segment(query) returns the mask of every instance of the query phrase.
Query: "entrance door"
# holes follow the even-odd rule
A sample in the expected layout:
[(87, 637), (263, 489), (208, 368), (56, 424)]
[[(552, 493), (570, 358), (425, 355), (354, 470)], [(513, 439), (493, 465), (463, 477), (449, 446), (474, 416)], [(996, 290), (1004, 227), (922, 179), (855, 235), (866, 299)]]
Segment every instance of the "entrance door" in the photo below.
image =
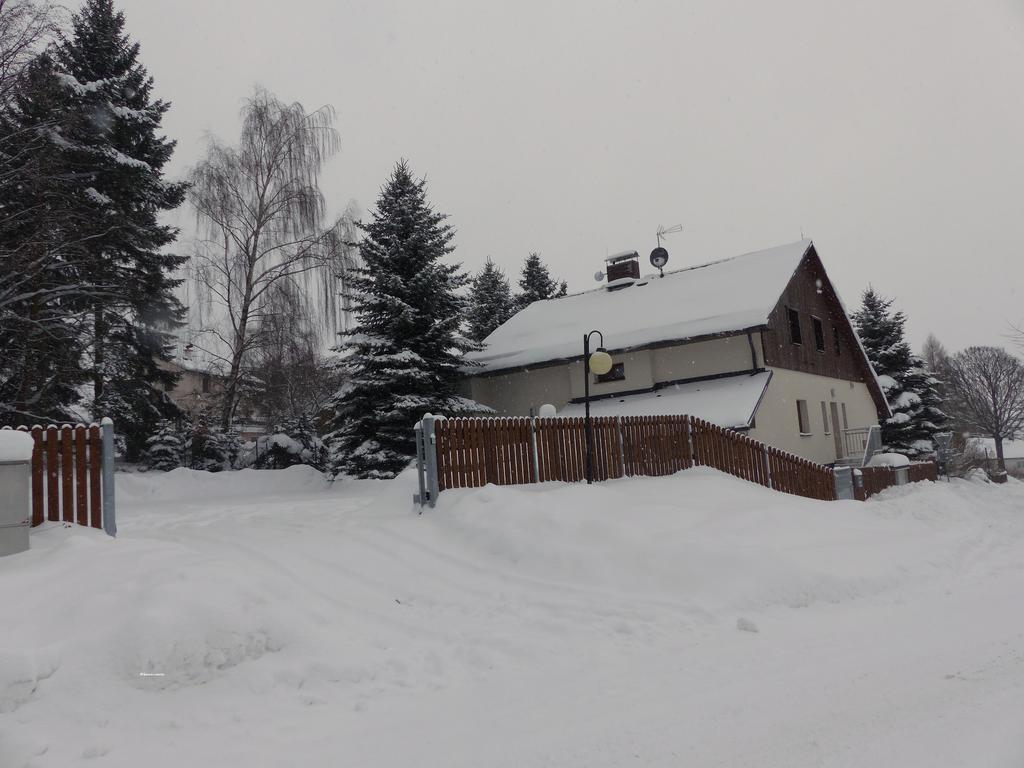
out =
[(832, 430), (835, 446), (837, 460), (841, 460), (844, 458), (843, 443), (843, 436), (841, 432), (841, 426), (838, 406), (836, 402), (831, 402), (830, 406), (832, 425)]

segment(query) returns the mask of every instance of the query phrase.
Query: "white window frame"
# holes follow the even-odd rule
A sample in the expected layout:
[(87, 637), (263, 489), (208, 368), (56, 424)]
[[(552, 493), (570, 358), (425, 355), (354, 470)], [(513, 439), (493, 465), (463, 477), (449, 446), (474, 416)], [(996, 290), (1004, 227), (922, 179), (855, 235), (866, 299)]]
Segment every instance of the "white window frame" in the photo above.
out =
[(814, 433), (805, 430), (811, 429), (807, 400), (803, 399), (797, 399), (796, 404), (797, 404), (798, 426), (800, 436), (805, 437), (810, 436)]

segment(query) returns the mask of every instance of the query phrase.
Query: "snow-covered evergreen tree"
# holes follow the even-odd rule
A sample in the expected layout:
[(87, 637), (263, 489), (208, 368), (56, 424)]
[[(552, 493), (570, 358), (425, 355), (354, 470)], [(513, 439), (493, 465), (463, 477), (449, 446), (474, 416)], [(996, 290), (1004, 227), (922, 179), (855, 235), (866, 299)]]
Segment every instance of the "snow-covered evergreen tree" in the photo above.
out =
[(84, 128), (83, 95), (66, 89), (49, 54), (38, 55), (21, 73), (11, 100), (0, 109), (0, 327), (0, 424), (24, 424), (72, 419), (69, 408), (79, 399), (78, 388), (87, 379), (81, 358), (86, 341), (76, 307), (101, 290), (84, 275), (85, 243), (79, 232), (90, 218), (81, 177), (77, 172), (85, 149), (68, 139)]
[(933, 436), (944, 428), (947, 418), (940, 408), (942, 400), (938, 390), (938, 380), (925, 368), (922, 359), (913, 354), (904, 337), (905, 315), (900, 311), (892, 311), (893, 300), (884, 298), (870, 287), (862, 295), (862, 305), (852, 318), (870, 361), (874, 367), (893, 413), (882, 425), (882, 439), (885, 449), (905, 454), (913, 458), (924, 458), (934, 453)]
[(185, 441), (175, 422), (168, 420), (162, 420), (157, 423), (154, 431), (146, 441), (145, 463), (149, 469), (167, 471), (183, 466)]
[(567, 284), (564, 280), (560, 283), (551, 278), (548, 267), (542, 262), (539, 253), (531, 252), (525, 261), (518, 284), (521, 292), (515, 297), (516, 309), (519, 310), (536, 301), (564, 296), (567, 292)]
[(83, 278), (105, 290), (80, 307), (90, 318), (89, 366), (93, 388), (91, 407), (94, 417), (113, 416), (120, 434), (125, 435), (129, 458), (137, 457), (155, 423), (167, 414), (159, 391), (174, 382), (175, 374), (158, 366), (158, 361), (170, 359), (171, 328), (181, 320), (183, 309), (173, 293), (178, 281), (171, 276), (185, 258), (165, 251), (178, 234), (175, 228), (159, 223), (160, 215), (181, 205), (187, 186), (165, 180), (162, 172), (176, 144), (159, 133), (161, 120), (170, 105), (152, 97), (153, 81), (138, 59), (139, 47), (124, 33), (125, 19), (110, 0), (87, 0), (72, 20), (70, 34), (61, 40), (54, 52), (65, 87), (80, 97), (86, 118), (67, 139), (84, 148), (76, 172), (86, 183), (82, 198), (91, 210), (90, 224), (81, 228), (81, 234), (88, 237), (87, 260), (82, 269)]
[(329, 438), (331, 470), (360, 477), (391, 478), (401, 471), (415, 455), (413, 427), (425, 412), (448, 415), (489, 410), (456, 394), (465, 352), (479, 346), (459, 333), (467, 303), (456, 291), (468, 282), (459, 264), (444, 260), (454, 249), (452, 227), (445, 223), (446, 215), (434, 211), (427, 200), (425, 180), (415, 179), (406, 161), (399, 162), (379, 194), (370, 224), (360, 225), (366, 237), (360, 244), (362, 265), (349, 276), (356, 326), (344, 335), (339, 351), (344, 357), (348, 377), (334, 404), (335, 413)]
[(194, 429), (186, 444), (186, 451), (189, 455), (191, 468), (199, 470), (214, 472), (230, 470), (237, 467), (242, 448), (240, 437), (236, 431), (224, 432), (218, 428), (210, 427), (204, 423), (200, 423)]
[(499, 326), (511, 317), (516, 311), (508, 280), (503, 271), (488, 258), (483, 269), (472, 279), (467, 314), (468, 336), (477, 341), (481, 341)]

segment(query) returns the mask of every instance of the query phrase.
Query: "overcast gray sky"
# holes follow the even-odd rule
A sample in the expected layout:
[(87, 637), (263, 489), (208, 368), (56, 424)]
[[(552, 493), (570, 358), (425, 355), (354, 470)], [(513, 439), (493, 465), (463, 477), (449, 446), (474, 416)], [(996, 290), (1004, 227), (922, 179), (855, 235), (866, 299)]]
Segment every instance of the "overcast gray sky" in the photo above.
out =
[(1024, 320), (1024, 2), (1020, 0), (947, 0), (586, 2), (409, 2), (320, 0), (118, 0), (161, 97), (174, 102), (164, 127), (180, 143), (170, 173), (180, 175), (201, 156), (205, 133), (236, 138), (239, 106), (256, 82), (309, 108), (334, 104), (344, 150), (326, 169), (324, 188), (338, 212), (352, 199), (368, 209), (397, 158), (404, 156), (428, 180), (432, 201), (457, 227), (457, 256), (473, 271), (489, 256), (512, 274), (530, 250), (538, 250), (574, 291), (590, 288), (606, 254), (626, 249), (649, 253), (657, 224), (685, 226), (667, 242), (674, 268), (800, 239), (801, 232), (814, 239), (836, 285), (852, 309), (867, 282), (896, 299), (909, 316), (908, 332), (916, 348), (931, 330), (952, 350), (972, 344), (1003, 344), (1008, 322)]

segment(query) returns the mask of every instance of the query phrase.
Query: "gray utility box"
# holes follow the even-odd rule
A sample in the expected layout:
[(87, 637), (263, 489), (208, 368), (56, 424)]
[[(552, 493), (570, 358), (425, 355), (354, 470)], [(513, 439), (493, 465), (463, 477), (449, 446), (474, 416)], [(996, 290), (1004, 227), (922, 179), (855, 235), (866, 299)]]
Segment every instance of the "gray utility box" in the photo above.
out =
[(32, 438), (23, 433), (5, 430), (0, 435), (0, 556), (19, 553), (28, 550), (31, 519), (30, 483), (31, 469)]

